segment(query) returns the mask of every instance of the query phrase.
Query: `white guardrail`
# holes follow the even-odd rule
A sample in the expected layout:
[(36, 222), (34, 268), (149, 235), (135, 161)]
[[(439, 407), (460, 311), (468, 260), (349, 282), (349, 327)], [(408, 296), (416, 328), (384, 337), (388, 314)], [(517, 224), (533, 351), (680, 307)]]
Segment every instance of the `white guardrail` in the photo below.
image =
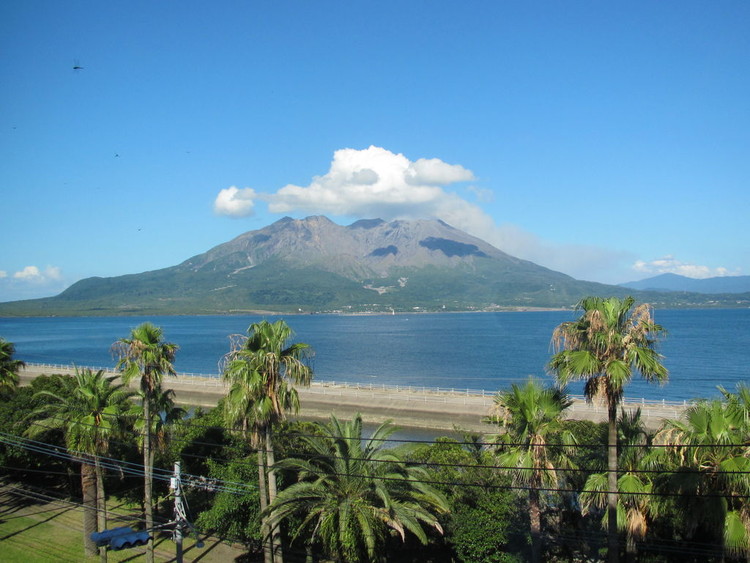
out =
[[(354, 396), (362, 396), (358, 393), (378, 393), (379, 397), (391, 393), (394, 400), (415, 400), (406, 398), (408, 394), (421, 396), (420, 401), (437, 402), (441, 403), (454, 402), (447, 398), (461, 396), (474, 399), (481, 398), (489, 400), (489, 405), (498, 391), (491, 391), (466, 388), (376, 384), (370, 383), (366, 384), (341, 381), (315, 381), (305, 393), (335, 395), (344, 390), (359, 392)], [(225, 387), (225, 383), (221, 380), (218, 374), (181, 373), (177, 374), (176, 381), (182, 384), (200, 387)], [(624, 406), (648, 408), (659, 408), (672, 410), (676, 413), (690, 405), (692, 401), (675, 401), (625, 398)], [(107, 373), (117, 374), (118, 372), (110, 367), (81, 366), (37, 363), (26, 363), (27, 367), (35, 371), (46, 370), (63, 373), (72, 372), (75, 367), (82, 369), (101, 370)], [(584, 396), (570, 395), (574, 401), (585, 401)], [(604, 407), (594, 405), (594, 409), (598, 411)]]

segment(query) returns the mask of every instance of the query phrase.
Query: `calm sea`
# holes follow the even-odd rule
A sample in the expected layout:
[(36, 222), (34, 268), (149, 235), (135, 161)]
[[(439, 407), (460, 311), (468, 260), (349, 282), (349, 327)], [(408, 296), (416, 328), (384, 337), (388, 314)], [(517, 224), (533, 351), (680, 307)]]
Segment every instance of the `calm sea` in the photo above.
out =
[[(551, 355), (550, 340), (553, 329), (561, 322), (575, 319), (575, 312), (546, 312), (438, 314), (409, 314), (374, 316), (347, 316), (317, 315), (284, 317), (296, 333), (295, 340), (310, 344), (315, 350), (314, 366), (317, 381), (405, 385), (491, 391), (502, 389), (531, 375), (553, 382), (544, 367)], [(163, 328), (165, 339), (180, 346), (175, 366), (179, 372), (218, 375), (218, 360), (229, 350), (229, 334), (244, 333), (252, 322), (278, 317), (243, 316), (156, 316), (152, 317), (0, 318), (0, 336), (16, 344), (16, 357), (27, 362), (100, 367), (112, 367), (115, 363), (110, 351), (113, 342), (129, 335), (130, 329), (147, 320)], [(717, 396), (717, 384), (732, 390), (738, 382), (750, 380), (750, 309), (656, 311), (656, 319), (669, 333), (658, 347), (670, 372), (670, 382), (662, 387), (634, 379), (625, 394), (630, 398), (679, 400)], [(580, 383), (568, 389), (573, 394), (582, 394)]]

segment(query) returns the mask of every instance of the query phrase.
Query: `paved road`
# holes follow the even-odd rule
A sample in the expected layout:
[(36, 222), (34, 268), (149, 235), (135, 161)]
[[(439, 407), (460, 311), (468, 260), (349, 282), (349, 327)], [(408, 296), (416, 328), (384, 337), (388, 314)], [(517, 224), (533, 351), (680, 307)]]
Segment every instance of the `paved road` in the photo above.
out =
[[(440, 391), (425, 389), (377, 387), (349, 385), (331, 385), (324, 383), (315, 383), (308, 388), (299, 389), (302, 419), (326, 419), (332, 413), (339, 417), (350, 417), (359, 411), (367, 422), (378, 423), (388, 419), (394, 420), (399, 426), (431, 429), (452, 430), (455, 426), (467, 431), (486, 432), (490, 428), (482, 421), (490, 413), (493, 406), (492, 397), (475, 394)], [(164, 379), (165, 387), (174, 389), (177, 404), (193, 406), (214, 407), (226, 393), (227, 386), (218, 378), (179, 375)], [(684, 409), (684, 404), (643, 403), (624, 403), (626, 408), (641, 408), (643, 417), (650, 428), (657, 428), (665, 418), (678, 418)], [(600, 422), (606, 420), (607, 412), (603, 405), (592, 405), (578, 399), (568, 411), (568, 418)], [(31, 364), (20, 372), (21, 383), (26, 384), (36, 375), (55, 373), (73, 373), (73, 368), (41, 366)]]

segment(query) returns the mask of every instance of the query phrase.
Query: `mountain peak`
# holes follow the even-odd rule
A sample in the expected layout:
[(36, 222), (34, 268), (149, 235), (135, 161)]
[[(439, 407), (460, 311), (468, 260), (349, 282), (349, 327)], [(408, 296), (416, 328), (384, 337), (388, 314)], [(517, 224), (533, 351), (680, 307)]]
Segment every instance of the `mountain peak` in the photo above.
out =
[(550, 307), (571, 306), (586, 295), (602, 293), (624, 295), (627, 290), (577, 280), (507, 254), (484, 241), (438, 220), (403, 220), (362, 219), (344, 227), (323, 216), (312, 216), (301, 219), (284, 217), (266, 227), (250, 231), (170, 268), (112, 278), (89, 278), (76, 283), (59, 296), (35, 302), (43, 314), (190, 313), (214, 313), (264, 311), (331, 311), (346, 312), (496, 310), (500, 307)]
[(360, 228), (365, 229), (369, 229), (374, 228), (386, 222), (379, 218), (377, 219), (362, 219), (355, 222), (348, 226), (348, 228), (353, 229)]
[(468, 264), (479, 258), (493, 257), (498, 260), (520, 262), (483, 241), (436, 220), (395, 220), (388, 222), (381, 219), (361, 219), (344, 228), (324, 216), (311, 216), (303, 219), (284, 218), (263, 229), (246, 233), (190, 261), (193, 267), (216, 269), (217, 260), (225, 261), (231, 255), (232, 268), (256, 266), (271, 258), (284, 260), (299, 266), (318, 266), (357, 281), (373, 277), (385, 277), (393, 267), (420, 266), (455, 266), (460, 262)]

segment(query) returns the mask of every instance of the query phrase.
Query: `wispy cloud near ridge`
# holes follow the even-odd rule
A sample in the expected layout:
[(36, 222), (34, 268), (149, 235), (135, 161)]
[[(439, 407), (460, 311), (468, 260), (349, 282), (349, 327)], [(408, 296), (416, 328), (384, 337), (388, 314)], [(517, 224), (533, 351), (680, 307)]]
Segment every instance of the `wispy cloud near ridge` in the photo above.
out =
[(739, 275), (740, 271), (731, 271), (724, 267), (720, 267), (712, 268), (707, 266), (685, 263), (678, 260), (673, 256), (669, 255), (650, 261), (636, 261), (632, 268), (637, 272), (645, 274), (656, 275), (667, 273), (672, 273), (691, 278), (698, 279)]

